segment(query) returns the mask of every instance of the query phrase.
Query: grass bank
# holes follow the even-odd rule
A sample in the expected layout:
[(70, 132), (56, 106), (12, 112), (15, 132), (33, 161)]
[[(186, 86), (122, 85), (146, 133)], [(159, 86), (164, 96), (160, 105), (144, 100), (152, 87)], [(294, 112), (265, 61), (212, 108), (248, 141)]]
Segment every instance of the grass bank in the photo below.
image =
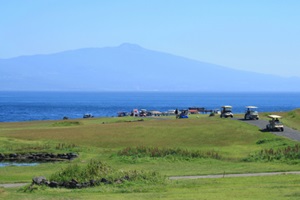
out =
[(227, 199), (238, 200), (247, 199), (270, 200), (295, 199), (295, 200), (300, 198), (299, 186), (300, 184), (300, 177), (291, 175), (281, 175), (279, 176), (255, 177), (231, 178), (209, 179), (188, 180), (174, 181), (163, 186), (131, 185), (108, 187), (102, 187), (88, 188), (79, 190), (69, 189), (61, 189), (39, 188), (31, 192), (24, 193), (22, 188), (17, 191), (13, 188), (9, 189), (0, 189), (0, 197), (7, 200), (14, 199), (91, 199), (122, 200), (129, 199), (133, 200), (148, 199), (175, 200), (188, 199), (208, 199), (212, 200)]
[[(299, 144), (300, 143), (265, 132), (262, 132), (256, 127), (238, 120), (222, 119), (205, 115), (195, 115), (187, 119), (175, 119), (175, 117), (147, 118), (142, 119), (133, 117), (115, 118), (104, 118), (82, 119), (62, 121), (46, 121), (11, 123), (0, 123), (0, 152), (5, 153), (28, 152), (50, 152), (55, 153), (74, 152), (79, 154), (79, 158), (69, 162), (45, 163), (31, 167), (10, 167), (0, 168), (1, 183), (18, 182), (30, 182), (33, 176), (44, 176), (48, 177), (72, 163), (84, 167), (93, 159), (104, 161), (117, 170), (130, 171), (135, 170), (154, 171), (164, 176), (193, 175), (282, 171), (299, 171), (299, 162), (287, 162), (283, 159), (270, 161), (262, 159), (248, 160), (249, 156), (266, 149), (280, 149)], [(249, 195), (254, 192), (262, 192), (262, 187), (250, 187), (250, 183), (255, 184), (265, 182), (265, 190), (273, 193), (269, 197), (282, 197), (283, 193), (279, 194), (275, 189), (281, 185), (288, 198), (300, 197), (294, 189), (285, 188), (284, 183), (288, 185), (299, 186), (299, 175), (288, 179), (280, 176), (280, 177), (251, 178), (247, 181), (243, 178), (215, 180), (201, 180), (169, 182), (165, 187), (157, 187), (153, 185), (137, 185), (133, 183), (121, 186), (108, 186), (71, 191), (64, 189), (39, 188), (31, 193), (24, 194), (13, 189), (0, 189), (0, 197), (21, 198), (25, 195), (36, 200), (41, 195), (54, 199), (60, 194), (69, 198), (80, 199), (84, 198), (95, 199), (102, 196), (106, 199), (123, 199), (127, 198), (136, 199), (156, 197), (162, 199), (176, 199), (205, 197), (211, 199), (217, 199), (217, 195), (226, 194), (232, 199)], [(292, 125), (298, 128), (299, 124), (299, 110), (279, 114), (284, 115), (285, 125)], [(129, 149), (129, 148), (138, 150), (129, 155), (118, 153)], [(239, 190), (232, 192), (235, 187), (240, 188), (253, 188), (243, 192)], [(149, 154), (141, 155), (139, 147), (143, 147)], [(213, 152), (219, 156), (215, 157), (203, 156)], [(154, 150), (161, 156), (151, 156)], [(212, 192), (215, 187), (222, 189), (218, 192)], [(274, 182), (274, 186), (266, 187), (268, 183)], [(75, 197), (74, 194), (80, 194), (80, 197)], [(199, 191), (204, 191), (200, 197)]]

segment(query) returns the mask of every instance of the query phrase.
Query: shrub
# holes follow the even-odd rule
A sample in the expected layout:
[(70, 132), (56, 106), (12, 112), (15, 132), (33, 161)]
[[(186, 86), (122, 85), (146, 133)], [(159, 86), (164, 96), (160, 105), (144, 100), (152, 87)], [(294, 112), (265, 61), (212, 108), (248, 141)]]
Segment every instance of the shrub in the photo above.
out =
[(67, 168), (60, 170), (62, 171), (57, 172), (52, 175), (51, 175), (50, 179), (51, 181), (64, 182), (69, 181), (73, 179), (80, 180), (82, 180), (82, 171), (81, 167), (77, 164), (71, 164), (66, 167)]
[(55, 173), (51, 176), (49, 180), (57, 182), (61, 185), (65, 185), (64, 183), (75, 181), (79, 183), (83, 183), (92, 182), (98, 185), (105, 182), (106, 184), (111, 183), (118, 183), (118, 184), (126, 182), (152, 183), (163, 183), (165, 180), (165, 178), (156, 172), (136, 171), (138, 170), (126, 171), (121, 171), (115, 170), (106, 164), (100, 161), (91, 160), (86, 166), (80, 166), (77, 164), (71, 164), (64, 169), (60, 171)]
[(77, 148), (79, 147), (75, 144), (70, 144), (62, 143), (58, 143), (55, 147), (55, 149), (59, 150), (63, 150)]
[(67, 168), (60, 170), (62, 171), (57, 172), (50, 177), (51, 182), (52, 181), (63, 182), (70, 181), (74, 179), (79, 182), (82, 182), (90, 180), (100, 179), (108, 175), (113, 172), (112, 168), (105, 163), (104, 163), (100, 161), (91, 160), (87, 165), (86, 167), (81, 167), (77, 164), (71, 164), (66, 167)]

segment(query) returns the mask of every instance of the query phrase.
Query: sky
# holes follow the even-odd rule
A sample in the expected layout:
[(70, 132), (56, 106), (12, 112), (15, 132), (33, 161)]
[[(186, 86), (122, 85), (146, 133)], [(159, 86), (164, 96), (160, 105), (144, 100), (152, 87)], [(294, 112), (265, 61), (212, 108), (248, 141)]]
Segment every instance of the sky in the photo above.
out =
[(294, 0), (148, 0), (0, 0), (0, 58), (10, 58), (24, 55), (47, 54), (76, 49), (94, 47), (118, 46), (123, 43), (130, 43), (137, 44), (147, 49), (164, 52), (184, 57), (237, 69), (287, 77), (300, 77), (300, 0)]

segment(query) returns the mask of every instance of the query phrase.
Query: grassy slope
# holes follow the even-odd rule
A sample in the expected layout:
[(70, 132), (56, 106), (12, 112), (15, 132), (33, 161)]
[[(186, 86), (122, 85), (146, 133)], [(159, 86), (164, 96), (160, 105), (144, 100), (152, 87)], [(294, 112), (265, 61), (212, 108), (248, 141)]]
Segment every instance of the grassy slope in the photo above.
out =
[[(61, 152), (70, 151), (76, 151), (80, 152), (80, 158), (74, 161), (84, 165), (90, 158), (98, 158), (107, 162), (117, 169), (141, 169), (158, 171), (164, 175), (191, 175), (254, 172), (271, 171), (282, 171), (299, 170), (299, 166), (280, 163), (268, 163), (242, 162), (241, 159), (255, 152), (265, 148), (275, 148), (295, 144), (295, 142), (267, 133), (260, 132), (256, 127), (237, 121), (215, 117), (210, 118), (201, 114), (201, 116), (177, 120), (173, 119), (136, 121), (136, 118), (106, 118), (79, 120), (69, 124), (62, 121), (50, 121), (15, 123), (0, 123), (0, 152), (33, 151)], [(160, 159), (122, 159), (110, 156), (121, 149), (126, 147), (140, 145), (158, 147), (177, 147), (205, 151), (217, 151), (222, 156), (222, 160), (206, 159), (199, 159), (192, 161)], [(29, 182), (33, 176), (41, 175), (48, 176), (61, 167), (66, 166), (65, 162), (55, 164), (43, 164), (33, 167), (14, 167), (0, 168), (0, 182)], [(184, 198), (187, 194), (195, 195), (199, 189), (207, 191), (207, 199), (215, 195), (210, 193), (210, 184), (204, 184), (200, 179), (195, 184), (188, 181), (178, 182), (178, 188), (175, 185), (158, 194), (164, 196), (164, 192), (169, 196)], [(203, 181), (210, 182), (212, 187), (224, 187), (224, 192), (231, 196), (230, 187), (235, 186), (232, 182), (217, 185), (218, 180)], [(283, 114), (287, 122), (299, 127), (299, 110), (294, 114)], [(268, 142), (257, 146), (256, 141), (267, 138)], [(144, 194), (129, 194), (130, 199), (139, 198)], [(95, 198), (92, 191), (79, 193)], [(0, 190), (0, 197), (13, 190)], [(112, 194), (111, 198), (122, 199), (123, 195), (116, 196)], [(299, 186), (299, 178), (293, 182)], [(243, 179), (236, 179), (243, 185)], [(60, 190), (60, 192), (69, 194), (68, 191)], [(253, 184), (259, 178), (253, 178)], [(176, 196), (177, 193), (183, 193), (183, 195)], [(109, 199), (107, 193), (104, 199)], [(273, 192), (273, 188), (268, 189)]]
[(79, 190), (39, 188), (38, 190), (28, 193), (23, 193), (22, 191), (16, 192), (14, 188), (10, 189), (0, 189), (0, 198), (9, 200), (12, 199), (86, 199), (127, 200), (154, 199), (169, 200), (192, 199), (210, 199), (214, 200), (225, 199), (238, 200), (247, 199), (266, 200), (299, 199), (300, 197), (299, 187), (300, 183), (300, 177), (292, 175), (282, 175), (278, 176), (256, 177), (232, 178), (210, 179), (187, 180), (175, 181), (163, 187), (157, 187), (153, 186), (148, 188), (142, 187), (135, 185), (130, 186), (131, 189), (120, 187), (113, 188), (101, 187), (91, 188)]

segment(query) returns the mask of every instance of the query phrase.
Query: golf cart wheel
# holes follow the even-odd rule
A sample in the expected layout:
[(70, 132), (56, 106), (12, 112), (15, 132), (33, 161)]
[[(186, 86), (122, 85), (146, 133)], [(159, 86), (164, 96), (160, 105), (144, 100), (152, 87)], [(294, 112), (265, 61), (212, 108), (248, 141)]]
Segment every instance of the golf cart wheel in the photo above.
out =
[(284, 130), (284, 128), (281, 128), (282, 133)]

